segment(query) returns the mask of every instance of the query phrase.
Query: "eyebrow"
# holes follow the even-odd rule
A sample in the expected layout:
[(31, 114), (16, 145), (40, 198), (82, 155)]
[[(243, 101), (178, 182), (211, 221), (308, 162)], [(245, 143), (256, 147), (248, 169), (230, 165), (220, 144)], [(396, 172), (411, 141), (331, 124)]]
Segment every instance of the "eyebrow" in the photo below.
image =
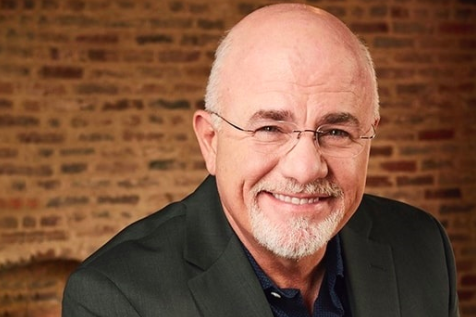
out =
[(325, 116), (324, 117), (322, 121), (324, 123), (329, 124), (350, 123), (355, 125), (358, 126), (360, 125), (359, 119), (355, 116), (350, 113), (346, 112), (338, 112), (336, 113), (330, 113)]
[(260, 110), (253, 114), (249, 121), (259, 120), (268, 119), (266, 120), (283, 121), (290, 121), (294, 118), (293, 114), (289, 111), (285, 110)]

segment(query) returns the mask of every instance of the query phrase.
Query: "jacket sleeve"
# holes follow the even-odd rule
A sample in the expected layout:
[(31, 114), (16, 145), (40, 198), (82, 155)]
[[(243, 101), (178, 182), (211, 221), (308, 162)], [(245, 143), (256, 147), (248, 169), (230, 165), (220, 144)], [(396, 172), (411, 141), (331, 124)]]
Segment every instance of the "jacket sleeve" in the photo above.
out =
[(101, 273), (89, 268), (82, 268), (71, 275), (64, 290), (62, 308), (62, 317), (68, 317), (115, 316), (141, 316), (130, 303), (124, 294), (116, 286), (113, 282)]
[(450, 286), (449, 284), (450, 291), (449, 306), (449, 312), (448, 317), (460, 317), (458, 296), (457, 293), (457, 279), (455, 262), (454, 255), (451, 245), (450, 241), (444, 229), (440, 223), (436, 220), (442, 239), (445, 251), (446, 259), (449, 280)]

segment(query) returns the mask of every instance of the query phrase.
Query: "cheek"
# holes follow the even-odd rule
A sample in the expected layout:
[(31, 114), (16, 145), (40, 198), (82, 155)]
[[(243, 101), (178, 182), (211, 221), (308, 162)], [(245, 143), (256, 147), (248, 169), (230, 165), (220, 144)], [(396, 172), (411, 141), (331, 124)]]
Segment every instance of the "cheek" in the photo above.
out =
[(222, 193), (229, 204), (236, 208), (242, 209), (245, 204), (248, 208), (252, 198), (250, 192), (254, 185), (269, 173), (277, 163), (275, 159), (270, 158), (270, 155), (260, 154), (252, 150), (247, 142), (224, 140), (224, 142), (217, 147), (217, 165), (216, 176), (222, 188)]
[(341, 187), (344, 192), (344, 196), (346, 201), (346, 209), (353, 212), (360, 203), (364, 191), (367, 172), (367, 166), (368, 160), (365, 156), (350, 160), (348, 159), (341, 161), (334, 161), (330, 164), (329, 168), (332, 174), (332, 180), (336, 182)]

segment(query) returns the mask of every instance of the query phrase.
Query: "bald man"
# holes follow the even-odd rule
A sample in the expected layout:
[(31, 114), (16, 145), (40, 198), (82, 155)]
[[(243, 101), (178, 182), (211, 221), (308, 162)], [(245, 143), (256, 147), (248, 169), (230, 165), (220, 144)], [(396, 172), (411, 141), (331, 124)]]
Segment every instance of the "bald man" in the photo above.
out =
[(440, 224), (429, 214), (398, 202), (364, 194), (371, 139), (375, 137), (379, 119), (377, 86), (372, 61), (366, 48), (341, 21), (323, 10), (300, 4), (282, 4), (265, 7), (252, 13), (237, 24), (219, 45), (206, 92), (206, 109), (197, 111), (193, 119), (194, 129), (210, 176), (188, 197), (128, 227), (85, 261), (70, 278), (64, 293), (63, 316), (202, 316), (215, 317), (234, 316), (279, 317), (283, 316), (422, 317), (458, 316), (454, 260), (449, 241)]

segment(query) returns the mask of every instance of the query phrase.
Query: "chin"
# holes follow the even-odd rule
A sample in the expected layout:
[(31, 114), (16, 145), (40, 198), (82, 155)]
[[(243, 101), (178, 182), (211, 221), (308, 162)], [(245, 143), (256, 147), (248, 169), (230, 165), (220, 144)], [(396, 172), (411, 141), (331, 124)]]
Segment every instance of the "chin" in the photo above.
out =
[(345, 210), (342, 198), (340, 206), (332, 210), (327, 217), (318, 221), (310, 217), (300, 216), (293, 216), (285, 221), (278, 222), (274, 219), (270, 219), (268, 215), (260, 209), (256, 202), (250, 209), (250, 215), (252, 231), (254, 237), (258, 243), (279, 257), (287, 259), (298, 260), (316, 253), (321, 249), (326, 246), (329, 241), (336, 233), (339, 228), (344, 217)]

